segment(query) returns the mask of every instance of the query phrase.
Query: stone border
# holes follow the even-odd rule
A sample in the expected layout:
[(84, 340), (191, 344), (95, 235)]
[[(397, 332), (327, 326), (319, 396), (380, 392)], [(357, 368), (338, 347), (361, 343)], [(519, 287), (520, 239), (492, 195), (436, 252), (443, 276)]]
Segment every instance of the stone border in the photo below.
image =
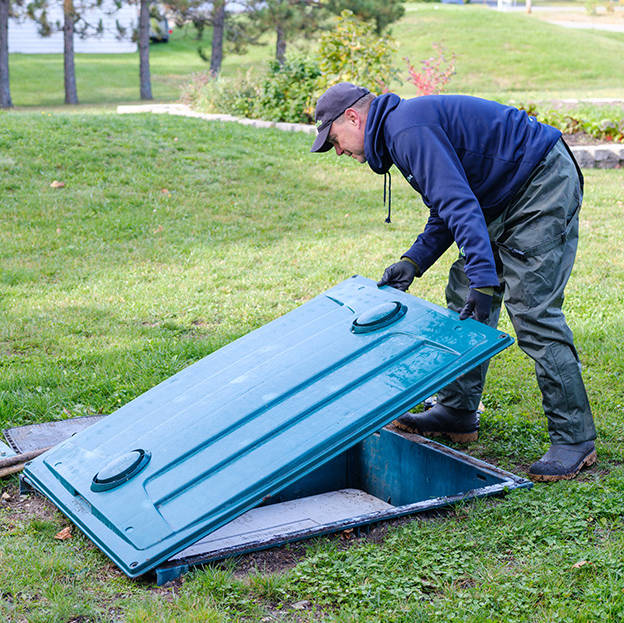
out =
[(572, 146), (571, 149), (578, 163), (581, 168), (592, 168), (603, 169), (624, 168), (624, 144), (609, 144), (605, 144), (586, 146)]
[(223, 113), (211, 114), (198, 112), (183, 104), (150, 104), (146, 105), (121, 105), (117, 107), (117, 113), (121, 114), (144, 113), (149, 112), (157, 114), (169, 114), (204, 119), (210, 121), (236, 122), (245, 125), (261, 128), (273, 128), (285, 131), (296, 131), (305, 132), (311, 134), (316, 134), (316, 129), (314, 125), (270, 121), (242, 118)]
[[(211, 121), (236, 122), (245, 125), (261, 128), (273, 128), (284, 131), (291, 131), (304, 132), (310, 134), (316, 134), (316, 129), (313, 125), (259, 120), (242, 118), (226, 114), (212, 114), (196, 112), (186, 105), (182, 104), (148, 104), (146, 105), (121, 105), (117, 107), (117, 114), (123, 114), (144, 113), (148, 112), (158, 114), (168, 114), (205, 119)], [(624, 168), (624, 144), (612, 144), (607, 143), (599, 145), (572, 146), (571, 149), (581, 168), (596, 168), (600, 169), (615, 168)]]

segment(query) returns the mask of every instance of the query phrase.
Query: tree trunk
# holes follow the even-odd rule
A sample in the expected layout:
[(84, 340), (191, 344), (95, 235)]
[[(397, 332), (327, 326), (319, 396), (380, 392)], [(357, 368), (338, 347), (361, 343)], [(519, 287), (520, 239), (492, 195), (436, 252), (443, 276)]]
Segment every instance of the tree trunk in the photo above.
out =
[(280, 65), (283, 65), (285, 61), (286, 43), (285, 34), (282, 27), (279, 23), (276, 27), (276, 59)]
[(140, 98), (143, 100), (149, 100), (153, 99), (151, 88), (151, 83), (149, 59), (149, 30), (150, 26), (149, 7), (149, 0), (140, 0), (139, 30), (139, 40), (138, 44), (139, 48), (140, 66)]
[(379, 15), (375, 15), (375, 33), (379, 36), (381, 36), (383, 31), (384, 25), (382, 21), (382, 19)]
[(9, 68), (8, 43), (8, 26), (9, 6), (10, 0), (0, 0), (0, 108), (8, 108), (12, 107), (12, 103), (10, 93)]
[(215, 4), (213, 25), (210, 70), (211, 74), (215, 76), (220, 72), (223, 56), (223, 41), (225, 22), (225, 12), (226, 4), (225, 0), (217, 0)]
[(74, 59), (74, 8), (72, 0), (64, 0), (64, 23), (63, 27), (64, 45), (64, 74), (65, 104), (78, 104)]
[(200, 41), (203, 40), (203, 36), (205, 25), (204, 20), (202, 19), (192, 19), (193, 25), (195, 27), (196, 31), (196, 40)]

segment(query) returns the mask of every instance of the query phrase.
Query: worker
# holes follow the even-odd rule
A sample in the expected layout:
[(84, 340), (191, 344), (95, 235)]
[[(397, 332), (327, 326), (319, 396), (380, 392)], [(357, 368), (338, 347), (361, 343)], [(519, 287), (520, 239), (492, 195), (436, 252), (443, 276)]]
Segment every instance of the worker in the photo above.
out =
[[(447, 305), (463, 319), (472, 318), (496, 328), (503, 300), (523, 351), (533, 359), (551, 443), (547, 453), (529, 467), (529, 477), (540, 482), (574, 478), (582, 468), (596, 462), (594, 422), (582, 377), (579, 358), (561, 308), (576, 252), (584, 179), (560, 132), (517, 109), (470, 96), (435, 95), (404, 99), (390, 92), (377, 97), (365, 88), (344, 82), (329, 88), (318, 100), (316, 108), (317, 134), (311, 152), (335, 151), (367, 164), (375, 173), (387, 175), (393, 163), (430, 210), (426, 226), (411, 247), (384, 272), (378, 286), (390, 286), (406, 291), (455, 241), (460, 255), (451, 267), (446, 292)], [(478, 410), (488, 363), (467, 372), (439, 392), (434, 408), (418, 413), (406, 413), (395, 422), (401, 429), (425, 435), (443, 434), (456, 441), (477, 440), (479, 425)], [(388, 182), (388, 223), (391, 216), (391, 186)]]

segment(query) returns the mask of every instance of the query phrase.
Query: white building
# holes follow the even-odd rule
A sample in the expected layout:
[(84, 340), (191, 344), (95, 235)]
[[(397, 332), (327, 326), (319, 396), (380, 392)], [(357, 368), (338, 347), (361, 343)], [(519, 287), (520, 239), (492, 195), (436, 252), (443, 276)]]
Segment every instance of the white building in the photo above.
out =
[[(137, 44), (131, 40), (132, 32), (138, 23), (137, 5), (123, 4), (119, 10), (113, 13), (115, 6), (113, 0), (104, 0), (101, 8), (94, 8), (89, 10), (87, 20), (90, 24), (97, 25), (101, 19), (104, 29), (101, 35), (91, 34), (83, 40), (76, 34), (74, 38), (74, 53), (121, 53), (136, 52)], [(63, 32), (53, 32), (49, 37), (42, 37), (38, 32), (36, 22), (28, 19), (18, 20), (10, 18), (8, 29), (8, 53), (63, 53)], [(55, 27), (56, 21), (63, 23), (62, 2), (56, 2), (50, 6), (48, 13), (48, 22)], [(118, 39), (117, 21), (127, 30), (123, 39)]]

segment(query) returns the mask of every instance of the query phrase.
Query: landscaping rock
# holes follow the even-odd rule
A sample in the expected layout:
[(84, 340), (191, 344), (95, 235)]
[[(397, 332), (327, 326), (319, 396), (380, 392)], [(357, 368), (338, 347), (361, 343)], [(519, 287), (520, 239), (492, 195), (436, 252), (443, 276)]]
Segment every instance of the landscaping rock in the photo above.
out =
[(612, 168), (620, 168), (624, 167), (624, 146), (604, 144), (602, 145), (582, 146), (570, 147), (581, 168), (597, 168), (601, 169)]

